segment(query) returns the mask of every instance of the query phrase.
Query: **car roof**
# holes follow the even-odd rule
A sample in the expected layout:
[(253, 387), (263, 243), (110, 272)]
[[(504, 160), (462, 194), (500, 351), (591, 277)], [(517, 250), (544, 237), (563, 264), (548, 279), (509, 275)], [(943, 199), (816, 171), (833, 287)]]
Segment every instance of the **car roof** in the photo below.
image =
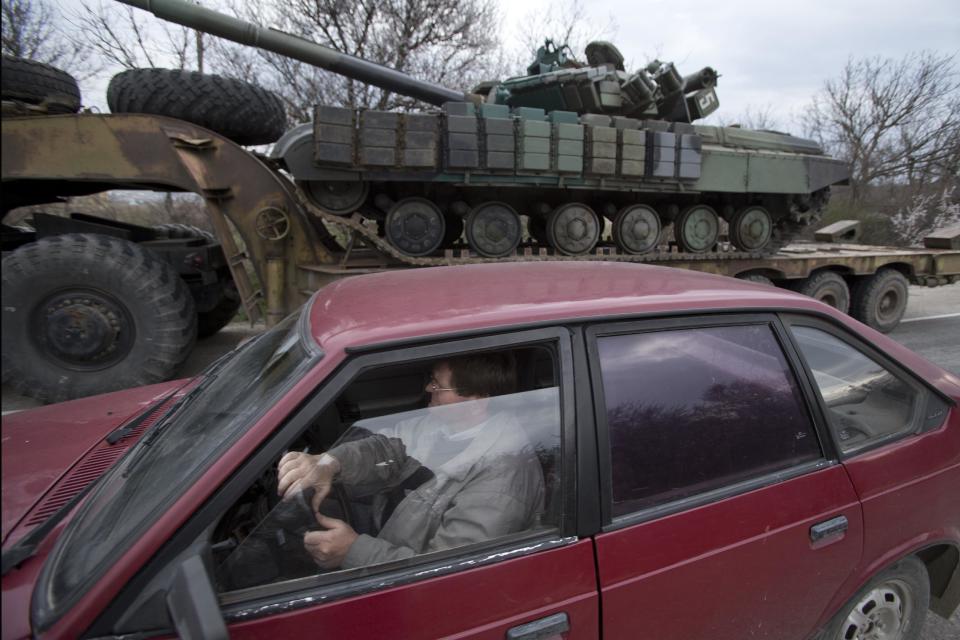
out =
[(344, 278), (320, 290), (310, 302), (310, 328), (314, 338), (323, 349), (355, 347), (435, 335), (558, 321), (713, 309), (812, 308), (823, 312), (827, 307), (810, 299), (775, 287), (682, 269), (627, 263), (578, 261), (499, 263), (399, 270)]

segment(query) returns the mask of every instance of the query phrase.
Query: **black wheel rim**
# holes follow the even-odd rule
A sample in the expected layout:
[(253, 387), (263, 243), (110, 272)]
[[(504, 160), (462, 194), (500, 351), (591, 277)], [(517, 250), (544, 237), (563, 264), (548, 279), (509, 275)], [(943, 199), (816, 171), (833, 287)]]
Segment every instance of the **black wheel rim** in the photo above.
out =
[(547, 223), (547, 236), (551, 245), (562, 253), (569, 255), (582, 255), (593, 249), (599, 239), (600, 231), (599, 220), (596, 213), (586, 205), (575, 203), (571, 203), (562, 206), (552, 212)]
[(656, 247), (659, 241), (661, 230), (661, 225), (659, 217), (654, 209), (646, 205), (635, 205), (622, 210), (615, 218), (613, 228), (614, 240), (619, 247), (626, 252), (633, 254), (641, 254), (649, 251)]
[(123, 360), (131, 350), (136, 340), (135, 324), (127, 308), (112, 296), (94, 289), (76, 288), (53, 293), (36, 306), (31, 314), (32, 325), (39, 330), (31, 332), (32, 339), (43, 354), (63, 367), (78, 371), (94, 371), (108, 368)]
[(471, 211), (466, 221), (467, 240), (471, 248), (479, 254), (486, 257), (501, 257), (511, 254), (516, 248), (520, 241), (522, 233), (519, 215), (508, 205), (498, 202), (492, 202), (480, 205)]
[(328, 212), (337, 215), (344, 215), (356, 211), (365, 201), (369, 192), (369, 185), (365, 182), (307, 180), (301, 183), (305, 193), (314, 204)]
[(387, 240), (402, 252), (413, 257), (427, 255), (437, 250), (443, 242), (445, 231), (445, 223), (444, 218), (437, 206), (423, 198), (407, 198), (395, 204), (387, 215), (385, 229)]
[(687, 252), (700, 253), (707, 252), (716, 244), (719, 234), (719, 220), (715, 211), (707, 205), (694, 205), (683, 212), (675, 223), (675, 238), (682, 249)]

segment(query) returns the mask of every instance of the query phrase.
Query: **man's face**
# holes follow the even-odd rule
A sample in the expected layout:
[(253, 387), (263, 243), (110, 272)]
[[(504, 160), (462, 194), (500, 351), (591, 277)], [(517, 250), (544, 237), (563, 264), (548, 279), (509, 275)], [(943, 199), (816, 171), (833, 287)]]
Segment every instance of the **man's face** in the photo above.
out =
[(430, 394), (429, 406), (431, 407), (458, 403), (472, 398), (460, 395), (457, 391), (453, 389), (452, 378), (452, 372), (449, 366), (446, 362), (441, 362), (434, 365), (432, 371), (431, 378), (424, 389)]

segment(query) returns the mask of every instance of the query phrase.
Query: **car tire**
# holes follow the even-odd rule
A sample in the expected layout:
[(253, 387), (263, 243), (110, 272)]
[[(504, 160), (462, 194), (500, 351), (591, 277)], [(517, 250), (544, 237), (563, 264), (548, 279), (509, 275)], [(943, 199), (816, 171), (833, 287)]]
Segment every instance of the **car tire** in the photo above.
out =
[(107, 98), (111, 113), (139, 113), (172, 117), (196, 124), (218, 133), (241, 145), (255, 145), (273, 143), (284, 133), (286, 126), (285, 112), (280, 98), (271, 92), (252, 84), (235, 79), (189, 71), (162, 69), (131, 69), (115, 75), (108, 86)]
[[(819, 636), (817, 640), (849, 640), (878, 637), (889, 638), (893, 640), (919, 640), (929, 603), (930, 591), (929, 578), (924, 564), (916, 557), (908, 556), (879, 574), (846, 603)], [(886, 629), (886, 636), (865, 635), (875, 629), (882, 624), (881, 630)]]
[(224, 285), (220, 300), (211, 310), (197, 313), (197, 336), (202, 339), (214, 335), (231, 322), (239, 310), (241, 305), (238, 292), (232, 282)]
[(177, 223), (164, 223), (152, 227), (163, 237), (173, 239), (180, 239), (201, 238), (205, 240), (209, 243), (217, 243), (215, 236), (210, 232), (195, 226)]
[(51, 237), (18, 248), (2, 260), (2, 378), (19, 392), (45, 402), (55, 402), (168, 380), (178, 371), (195, 346), (197, 323), (193, 299), (186, 285), (172, 268), (145, 248), (121, 239), (93, 234), (71, 234)]
[(15, 100), (27, 103), (45, 106), (50, 113), (74, 113), (79, 110), (81, 103), (80, 91), (77, 82), (70, 74), (49, 65), (32, 60), (6, 55), (2, 55), (2, 73), (0, 73), (0, 92), (3, 100)]
[(821, 271), (801, 281), (794, 286), (794, 291), (825, 303), (844, 313), (848, 313), (850, 306), (850, 290), (844, 279), (837, 273), (830, 271)]
[(872, 276), (859, 280), (852, 289), (850, 314), (856, 319), (883, 333), (888, 333), (898, 326), (906, 310), (909, 292), (909, 282), (903, 274), (892, 268), (883, 268)]

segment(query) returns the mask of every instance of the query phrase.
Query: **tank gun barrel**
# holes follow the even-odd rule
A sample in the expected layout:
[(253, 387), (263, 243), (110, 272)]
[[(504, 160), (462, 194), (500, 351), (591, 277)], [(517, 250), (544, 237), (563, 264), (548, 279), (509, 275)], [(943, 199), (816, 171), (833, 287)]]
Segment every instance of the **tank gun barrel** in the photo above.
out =
[(159, 18), (246, 45), (256, 47), (295, 59), (317, 67), (391, 91), (437, 105), (450, 101), (466, 101), (471, 99), (468, 94), (416, 79), (394, 69), (340, 52), (330, 48), (275, 29), (266, 28), (181, 0), (117, 0), (125, 4), (151, 12)]

